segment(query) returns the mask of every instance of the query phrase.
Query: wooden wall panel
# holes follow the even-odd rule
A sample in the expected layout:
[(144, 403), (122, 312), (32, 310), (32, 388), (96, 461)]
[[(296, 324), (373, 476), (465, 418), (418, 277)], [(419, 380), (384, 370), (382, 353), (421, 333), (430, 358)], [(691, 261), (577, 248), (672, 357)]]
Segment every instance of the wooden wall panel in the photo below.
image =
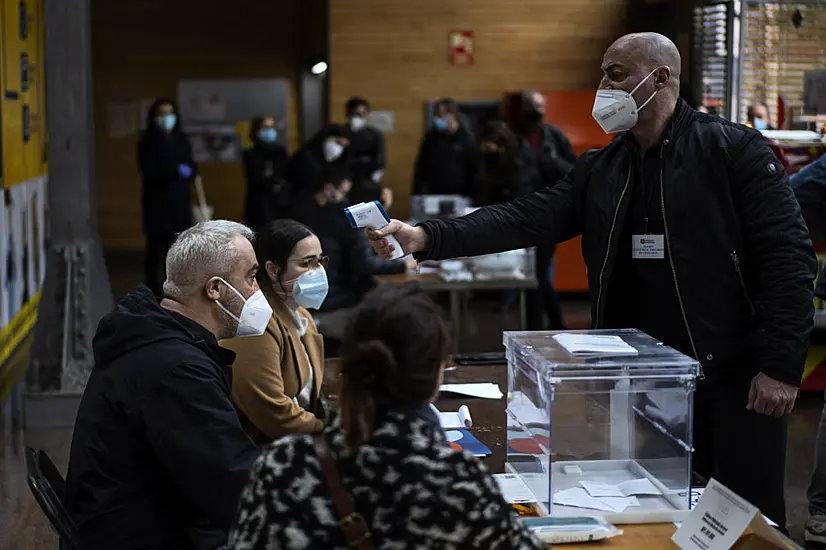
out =
[[(380, 0), (332, 0), (330, 10), (330, 96), (332, 117), (340, 117), (347, 97), (360, 94), (370, 99), (374, 110), (391, 110), (395, 116), (395, 130), (387, 138), (388, 166), (384, 182), (395, 191), (394, 216), (406, 216), (413, 164), (423, 132), (423, 101), (446, 96), (462, 99), (499, 99), (504, 91), (523, 88), (546, 90), (575, 90), (596, 88), (600, 77), (599, 65), (605, 48), (625, 30), (627, 0), (410, 0), (403, 2)], [(475, 34), (475, 65), (468, 67), (455, 67), (449, 64), (447, 41), (450, 30), (472, 30)]]
[[(297, 146), (296, 80), (307, 46), (300, 20), (323, 23), (324, 12), (315, 10), (316, 16), (307, 15), (305, 6), (318, 5), (317, 1), (301, 3), (287, 0), (243, 0), (229, 4), (218, 0), (201, 0), (195, 3), (182, 0), (147, 0), (133, 1), (93, 0), (93, 72), (95, 97), (96, 163), (100, 225), (104, 246), (108, 248), (140, 248), (144, 245), (141, 224), (140, 185), (136, 163), (136, 137), (112, 139), (108, 137), (107, 106), (112, 101), (163, 96), (175, 97), (180, 79), (287, 78), (292, 81), (289, 131), (292, 147)], [(244, 183), (240, 164), (210, 164), (202, 167), (203, 178), (209, 202), (214, 206), (216, 217), (240, 219), (243, 207)]]

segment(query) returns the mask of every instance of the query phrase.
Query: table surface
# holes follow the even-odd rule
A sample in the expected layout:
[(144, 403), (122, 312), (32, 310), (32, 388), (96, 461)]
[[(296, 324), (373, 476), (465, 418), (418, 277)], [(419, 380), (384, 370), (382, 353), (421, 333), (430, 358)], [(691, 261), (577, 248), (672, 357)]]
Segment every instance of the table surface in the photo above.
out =
[[(489, 471), (493, 473), (504, 472), (507, 439), (506, 428), (506, 396), (499, 400), (481, 399), (458, 396), (439, 396), (435, 404), (442, 411), (456, 411), (462, 405), (469, 405), (474, 426), (469, 431), (490, 449), (493, 454), (482, 459)], [(646, 550), (678, 548), (670, 539), (676, 529), (672, 523), (646, 525), (627, 525), (619, 527), (624, 531), (623, 535), (598, 543), (572, 544), (560, 545), (557, 547), (573, 550), (592, 550), (601, 548)], [(507, 390), (507, 365), (473, 365), (461, 366), (449, 365), (445, 373), (445, 383), (491, 382), (498, 384), (503, 393)], [(328, 360), (325, 376), (338, 372), (336, 360)]]
[[(437, 399), (436, 406), (442, 411), (455, 411), (462, 405), (469, 405), (474, 426), (469, 431), (490, 449), (492, 454), (482, 460), (492, 473), (504, 472), (507, 442), (506, 425), (506, 396), (499, 400), (479, 399), (464, 397), (441, 397)], [(620, 526), (624, 532), (621, 536), (599, 543), (573, 544), (559, 545), (560, 548), (574, 549), (592, 549), (596, 548), (633, 549), (644, 550), (651, 549), (678, 548), (670, 539), (675, 531), (674, 525), (670, 523), (665, 524)], [(457, 366), (445, 372), (445, 383), (493, 382), (497, 384), (504, 393), (507, 388), (507, 365), (489, 365)]]

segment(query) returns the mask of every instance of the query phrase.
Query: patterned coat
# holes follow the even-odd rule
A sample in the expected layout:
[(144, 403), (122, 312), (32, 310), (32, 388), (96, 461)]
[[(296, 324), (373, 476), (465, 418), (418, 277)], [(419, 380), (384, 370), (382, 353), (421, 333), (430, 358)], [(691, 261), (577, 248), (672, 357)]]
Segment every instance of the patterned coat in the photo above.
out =
[[(407, 410), (391, 410), (381, 415), (371, 438), (354, 455), (346, 453), (340, 421), (337, 417), (324, 433), (337, 459), (338, 469), (357, 511), (363, 515), (372, 533), (372, 540), (377, 550), (480, 549), (502, 549), (531, 550), (545, 548), (522, 524), (502, 497), (495, 481), (477, 459), (469, 454), (451, 449), (434, 414), (427, 407)], [(253, 469), (250, 481), (242, 495), (235, 526), (230, 535), (229, 549), (306, 549), (345, 550), (347, 546), (338, 525), (338, 518), (316, 456), (310, 436), (295, 436), (280, 440), (265, 450)]]

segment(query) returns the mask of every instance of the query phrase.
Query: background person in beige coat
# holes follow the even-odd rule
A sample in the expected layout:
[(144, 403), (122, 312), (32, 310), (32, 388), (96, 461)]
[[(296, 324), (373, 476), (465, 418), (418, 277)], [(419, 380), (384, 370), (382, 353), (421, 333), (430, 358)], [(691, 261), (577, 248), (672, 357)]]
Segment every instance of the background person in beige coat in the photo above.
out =
[(326, 297), (327, 289), (326, 270), (327, 258), (323, 256), (319, 240), (306, 226), (291, 220), (278, 220), (265, 225), (256, 236), (255, 250), (259, 265), (258, 278), (259, 284), (273, 310), (273, 314), (264, 333), (260, 336), (224, 340), (220, 344), (238, 354), (232, 368), (232, 395), (244, 429), (257, 444), (262, 445), (289, 434), (310, 434), (320, 432), (324, 426), (324, 415), (320, 392), (323, 376), (323, 341), (307, 308), (317, 309)]

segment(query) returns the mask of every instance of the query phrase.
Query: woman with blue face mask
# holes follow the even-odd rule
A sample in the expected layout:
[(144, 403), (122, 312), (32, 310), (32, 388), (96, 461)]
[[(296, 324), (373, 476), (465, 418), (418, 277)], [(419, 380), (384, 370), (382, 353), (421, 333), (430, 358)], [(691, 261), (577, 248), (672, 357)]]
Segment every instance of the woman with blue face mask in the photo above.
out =
[(328, 288), (326, 272), (327, 257), (323, 255), (319, 239), (305, 226), (292, 220), (277, 220), (264, 226), (257, 235), (254, 245), (259, 266), (258, 282), (273, 312), (264, 334), (222, 341), (221, 345), (237, 353), (232, 370), (232, 394), (244, 429), (257, 444), (262, 445), (289, 434), (310, 434), (320, 432), (324, 426), (325, 413), (320, 391), (323, 377), (324, 359), (323, 340), (308, 309), (319, 310), (326, 297)]
[(287, 151), (280, 141), (276, 120), (270, 116), (259, 116), (251, 119), (249, 136), (253, 146), (243, 152), (243, 160), (246, 182), (246, 195), (244, 217), (245, 222), (256, 231), (271, 221), (286, 217), (292, 201), (291, 187), (286, 178), (288, 159)]
[(192, 226), (192, 209), (189, 186), (198, 174), (198, 168), (194, 161), (190, 141), (181, 130), (177, 107), (171, 99), (160, 98), (153, 103), (148, 112), (146, 126), (138, 145), (138, 164), (142, 179), (143, 230), (146, 236), (145, 263), (145, 282), (156, 295), (160, 295), (166, 255), (175, 235)]

